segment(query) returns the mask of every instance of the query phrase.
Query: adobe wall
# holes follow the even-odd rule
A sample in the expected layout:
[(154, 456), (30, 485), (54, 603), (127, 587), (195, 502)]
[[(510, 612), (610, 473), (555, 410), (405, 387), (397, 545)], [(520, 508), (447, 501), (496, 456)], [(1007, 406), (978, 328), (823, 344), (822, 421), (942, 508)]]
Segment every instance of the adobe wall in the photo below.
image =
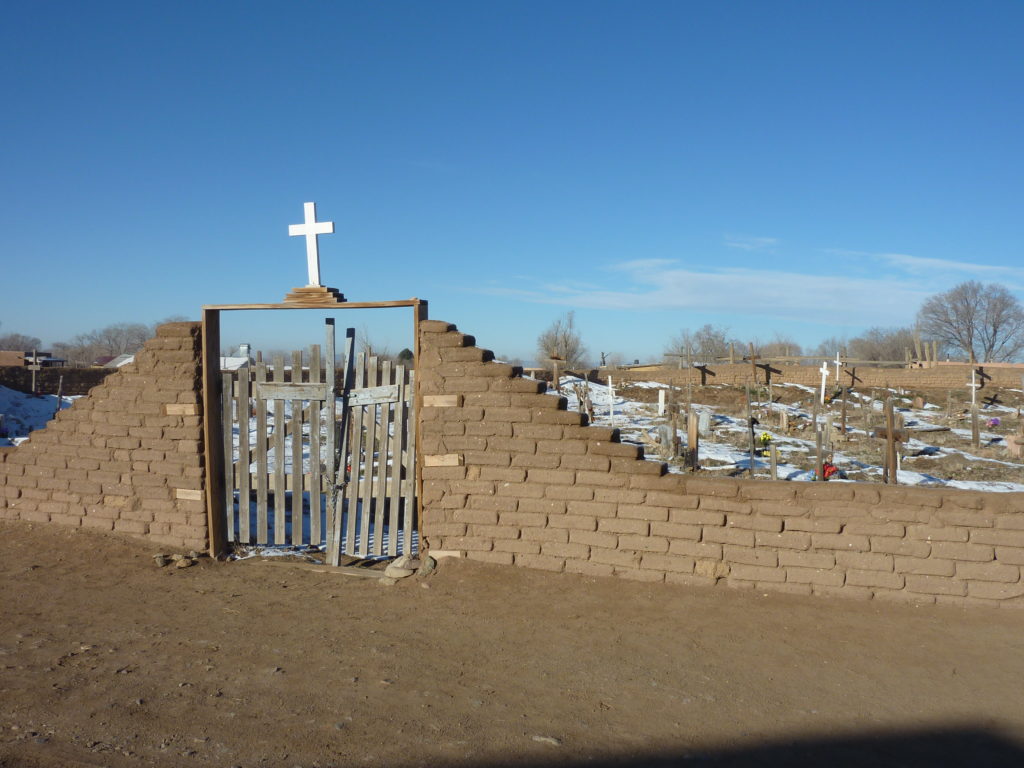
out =
[(421, 322), (420, 380), (423, 403), (420, 436), (423, 459), (423, 536), (429, 549), (455, 551), (470, 558), (509, 565), (658, 582), (739, 587), (830, 596), (1024, 607), (1024, 494), (995, 494), (840, 483), (807, 483), (712, 479), (694, 475), (668, 475), (663, 464), (643, 460), (641, 447), (620, 443), (617, 430), (585, 426), (585, 416), (566, 410), (566, 400), (542, 393), (544, 384), (523, 378), (513, 366), (492, 362), (493, 355), (447, 322)]
[(29, 440), (16, 448), (0, 452), (0, 519), (15, 519), (116, 531), (184, 550), (204, 550), (207, 545), (207, 524), (203, 490), (201, 410), (201, 331), (199, 323), (171, 323), (160, 326), (133, 362), (118, 369), (69, 409), (63, 410), (43, 429), (31, 433)]
[[(94, 387), (101, 383), (117, 369), (97, 368), (75, 368), (55, 367), (43, 368), (36, 372), (37, 392), (55, 395), (60, 387), (63, 395), (85, 395)], [(3, 366), (0, 370), (0, 385), (22, 392), (32, 393), (32, 372), (25, 367)]]
[[(964, 390), (971, 379), (972, 366), (968, 365), (941, 364), (933, 368), (885, 368), (853, 366), (859, 381), (853, 385), (860, 390), (887, 387), (913, 389), (949, 389)], [(632, 381), (655, 381), (683, 386), (688, 382), (699, 385), (702, 379), (698, 370), (666, 367), (660, 369), (639, 371), (602, 369), (600, 373), (603, 381), (610, 375), (613, 382)], [(707, 376), (707, 385), (743, 385), (754, 380), (750, 363), (725, 363), (708, 366), (715, 376)], [(821, 383), (821, 374), (818, 367), (809, 366), (772, 364), (781, 373), (772, 373), (772, 384), (793, 383), (819, 388)], [(1000, 387), (1021, 388), (1024, 367), (984, 366), (984, 372), (992, 377), (980, 392)], [(830, 372), (827, 386), (835, 386), (834, 366), (830, 366)], [(763, 384), (765, 380), (765, 371), (758, 368), (756, 382)], [(844, 372), (841, 376), (842, 384), (850, 387), (850, 376)]]

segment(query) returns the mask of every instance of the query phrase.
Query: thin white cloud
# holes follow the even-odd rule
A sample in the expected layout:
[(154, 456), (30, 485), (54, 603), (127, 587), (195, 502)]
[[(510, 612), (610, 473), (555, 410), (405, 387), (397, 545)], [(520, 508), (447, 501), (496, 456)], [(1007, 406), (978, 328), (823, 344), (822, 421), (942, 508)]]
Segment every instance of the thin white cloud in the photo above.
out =
[(724, 239), (725, 245), (729, 247), (750, 251), (761, 250), (769, 250), (779, 243), (778, 238), (752, 236), (729, 234), (725, 234)]
[(1005, 276), (1024, 278), (1024, 269), (997, 265), (989, 265), (943, 259), (913, 256), (904, 254), (886, 253), (877, 255), (877, 257), (897, 267), (913, 273), (966, 273), (978, 276), (988, 276), (992, 277)]
[(732, 268), (715, 271), (700, 271), (666, 266), (659, 260), (639, 260), (615, 265), (627, 274), (635, 288), (584, 290), (560, 290), (555, 285), (538, 285), (530, 289), (497, 289), (493, 291), (534, 303), (553, 304), (576, 308), (624, 310), (692, 310), (748, 316), (798, 317), (809, 323), (886, 325), (904, 323), (928, 294), (907, 283), (878, 278), (852, 278), (846, 275), (812, 275), (771, 270)]

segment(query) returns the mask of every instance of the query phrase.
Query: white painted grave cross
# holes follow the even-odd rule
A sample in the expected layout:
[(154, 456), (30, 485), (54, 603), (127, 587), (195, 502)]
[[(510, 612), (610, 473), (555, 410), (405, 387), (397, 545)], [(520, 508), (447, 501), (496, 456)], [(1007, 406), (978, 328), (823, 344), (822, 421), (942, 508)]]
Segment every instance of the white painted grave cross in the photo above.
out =
[(334, 222), (316, 222), (316, 211), (314, 202), (305, 202), (304, 207), (304, 223), (289, 225), (289, 236), (306, 236), (306, 246), (309, 281), (309, 286), (321, 286), (319, 267), (318, 234), (334, 234)]
[(835, 371), (836, 383), (839, 384), (840, 378), (840, 372), (842, 365), (839, 352), (837, 352), (836, 357), (834, 364), (836, 369)]
[(823, 361), (820, 369), (821, 377), (820, 404), (824, 405), (825, 401), (825, 389), (827, 380), (829, 373), (829, 365), (827, 361)]

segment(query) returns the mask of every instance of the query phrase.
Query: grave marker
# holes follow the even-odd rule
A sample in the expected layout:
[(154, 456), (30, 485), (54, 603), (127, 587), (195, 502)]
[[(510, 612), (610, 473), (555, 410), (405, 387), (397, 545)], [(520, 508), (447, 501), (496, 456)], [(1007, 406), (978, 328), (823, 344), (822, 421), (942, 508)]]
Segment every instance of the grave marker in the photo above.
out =
[(315, 202), (305, 202), (304, 207), (304, 223), (289, 225), (289, 236), (304, 236), (306, 240), (307, 263), (309, 286), (321, 287), (319, 265), (318, 236), (322, 234), (334, 234), (334, 222), (316, 222), (316, 213)]

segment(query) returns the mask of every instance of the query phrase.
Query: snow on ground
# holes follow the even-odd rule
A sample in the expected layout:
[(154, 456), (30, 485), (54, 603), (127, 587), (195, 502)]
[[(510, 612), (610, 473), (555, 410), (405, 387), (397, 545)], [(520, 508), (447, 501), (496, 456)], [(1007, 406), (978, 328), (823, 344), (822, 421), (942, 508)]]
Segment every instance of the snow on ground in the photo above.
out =
[[(933, 445), (923, 439), (928, 432), (948, 431), (943, 426), (929, 421), (944, 412), (944, 408), (928, 402), (920, 409), (911, 409), (912, 399), (900, 397), (897, 409), (904, 416), (906, 429), (916, 435), (904, 444), (905, 459), (898, 473), (899, 484), (998, 492), (1024, 492), (1024, 482), (949, 480), (911, 469), (914, 458), (958, 455), (967, 461), (1020, 469), (1024, 478), (1024, 464), (978, 456), (964, 449)], [(657, 416), (657, 404), (631, 401), (616, 392), (613, 399), (607, 386), (592, 382), (588, 384), (595, 413), (594, 425), (619, 427), (622, 440), (646, 445), (649, 460), (660, 460), (652, 444), (664, 419)], [(718, 412), (717, 406), (694, 404), (696, 411), (710, 413), (711, 434), (701, 436), (700, 459), (704, 472), (727, 474), (750, 467), (750, 452), (723, 440), (715, 440), (716, 435), (742, 435), (745, 443), (749, 427), (746, 420)], [(812, 430), (808, 439), (788, 435), (762, 423), (755, 426), (755, 438), (767, 432), (778, 453), (778, 477), (783, 480), (812, 481), (815, 474), (790, 462), (796, 457), (806, 460), (817, 449)], [(881, 480), (882, 466), (866, 463), (840, 450), (834, 450), (832, 462), (845, 471), (849, 480)], [(786, 411), (791, 421), (802, 420), (809, 425), (813, 423), (813, 413), (799, 404), (753, 402), (754, 409), (768, 408), (774, 412)], [(582, 379), (564, 375), (559, 382), (570, 409), (578, 409), (578, 398), (574, 389), (585, 384)], [(753, 471), (767, 475), (769, 468), (768, 457), (756, 456)], [(984, 444), (999, 444), (1003, 437), (993, 432), (981, 431), (980, 438)], [(668, 387), (658, 382), (631, 382), (630, 386), (648, 389)], [(969, 429), (952, 428), (949, 432), (969, 442), (971, 434)], [(865, 395), (859, 395), (874, 411), (881, 411), (882, 403)], [(782, 384), (816, 396), (819, 390), (800, 384)], [(983, 425), (995, 410), (1016, 411), (1006, 406), (995, 406), (984, 410)], [(864, 430), (850, 425), (849, 434), (867, 436)], [(686, 429), (679, 429), (678, 434), (682, 445), (687, 445)], [(670, 471), (683, 472), (681, 467), (670, 465)]]
[[(16, 445), (25, 440), (31, 431), (45, 427), (48, 421), (54, 418), (57, 408), (58, 398), (54, 395), (30, 395), (0, 385), (0, 413), (2, 424), (0, 431), (0, 446)], [(61, 409), (69, 408), (77, 397), (62, 397)]]

